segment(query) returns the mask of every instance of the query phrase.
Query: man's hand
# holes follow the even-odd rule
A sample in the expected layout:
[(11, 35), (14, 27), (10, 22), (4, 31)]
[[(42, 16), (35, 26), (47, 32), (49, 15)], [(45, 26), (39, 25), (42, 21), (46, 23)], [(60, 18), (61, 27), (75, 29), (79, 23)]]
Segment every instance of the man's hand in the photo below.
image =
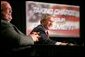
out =
[(32, 37), (33, 41), (36, 41), (34, 42), (39, 41), (39, 37), (40, 37), (38, 34), (38, 32), (33, 32), (29, 35)]

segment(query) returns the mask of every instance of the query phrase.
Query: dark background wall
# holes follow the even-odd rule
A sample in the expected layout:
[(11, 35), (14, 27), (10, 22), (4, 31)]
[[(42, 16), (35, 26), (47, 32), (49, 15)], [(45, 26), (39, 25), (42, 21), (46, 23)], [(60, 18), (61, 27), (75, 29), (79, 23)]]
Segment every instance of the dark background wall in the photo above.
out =
[(23, 33), (25, 33), (26, 25), (25, 27), (26, 23), (25, 25), (26, 21), (25, 14), (25, 1), (7, 1), (11, 4), (13, 12), (12, 14), (13, 18), (11, 22), (12, 23), (18, 27)]

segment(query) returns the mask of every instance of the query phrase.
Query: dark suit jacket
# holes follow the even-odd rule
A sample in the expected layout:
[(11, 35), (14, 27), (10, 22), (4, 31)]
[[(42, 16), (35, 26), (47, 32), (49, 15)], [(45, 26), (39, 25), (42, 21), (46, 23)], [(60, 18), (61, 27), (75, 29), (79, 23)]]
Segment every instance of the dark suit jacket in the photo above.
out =
[(0, 43), (0, 47), (5, 50), (17, 48), (21, 47), (20, 48), (25, 46), (25, 47), (29, 45), (33, 45), (34, 43), (33, 39), (29, 36), (28, 37), (26, 36), (20, 31), (15, 27), (17, 26), (14, 26), (14, 25), (3, 20), (1, 20), (1, 32)]
[(55, 41), (54, 41), (49, 38), (48, 37), (45, 32), (45, 30), (43, 26), (41, 25), (39, 25), (33, 29), (32, 32), (34, 31), (35, 32), (39, 32), (40, 33), (39, 36), (40, 34), (40, 39), (38, 43), (36, 44), (43, 44), (46, 45), (44, 44), (53, 45), (57, 42)]

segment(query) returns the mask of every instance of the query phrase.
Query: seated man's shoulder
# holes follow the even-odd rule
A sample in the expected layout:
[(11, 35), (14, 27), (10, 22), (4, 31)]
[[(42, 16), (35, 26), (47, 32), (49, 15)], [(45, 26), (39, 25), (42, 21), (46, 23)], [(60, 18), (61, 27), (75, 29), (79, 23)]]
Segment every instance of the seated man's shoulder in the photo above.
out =
[(1, 20), (1, 26), (2, 28), (6, 27), (5, 28), (13, 26), (12, 25), (12, 24), (7, 22), (3, 20)]
[(42, 31), (43, 29), (41, 25), (39, 25), (32, 30), (34, 31)]

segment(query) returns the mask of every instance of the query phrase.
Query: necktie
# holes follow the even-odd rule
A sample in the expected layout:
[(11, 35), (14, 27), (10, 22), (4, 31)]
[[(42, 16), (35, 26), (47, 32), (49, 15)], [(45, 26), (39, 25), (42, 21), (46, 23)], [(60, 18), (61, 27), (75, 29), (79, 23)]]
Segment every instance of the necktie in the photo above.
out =
[(49, 39), (49, 34), (47, 30), (46, 34)]

